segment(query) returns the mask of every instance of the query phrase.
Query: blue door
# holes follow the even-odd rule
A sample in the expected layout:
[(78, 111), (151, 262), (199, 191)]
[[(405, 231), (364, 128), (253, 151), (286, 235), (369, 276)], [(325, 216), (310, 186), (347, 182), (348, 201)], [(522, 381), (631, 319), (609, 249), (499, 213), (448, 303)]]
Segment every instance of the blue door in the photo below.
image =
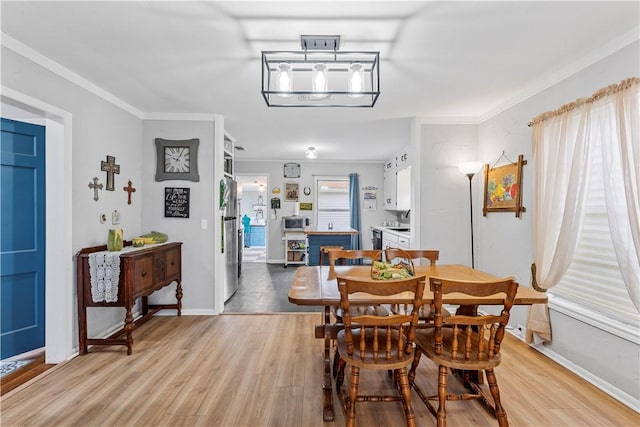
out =
[(43, 347), (45, 343), (45, 178), (45, 127), (2, 118), (1, 122), (0, 155), (0, 329), (0, 351), (2, 359)]

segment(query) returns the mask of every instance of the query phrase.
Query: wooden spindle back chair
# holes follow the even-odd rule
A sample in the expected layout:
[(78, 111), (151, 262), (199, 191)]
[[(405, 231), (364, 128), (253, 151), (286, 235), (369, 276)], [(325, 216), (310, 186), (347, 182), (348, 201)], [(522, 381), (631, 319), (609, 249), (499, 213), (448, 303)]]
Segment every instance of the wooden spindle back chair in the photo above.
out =
[[(501, 402), (494, 369), (501, 362), (500, 349), (518, 286), (512, 278), (483, 282), (454, 281), (430, 277), (430, 288), (434, 295), (435, 312), (433, 328), (420, 330), (416, 335), (416, 348), (415, 359), (409, 375), (412, 384), (423, 401), (437, 420), (437, 427), (446, 427), (446, 413), (445, 404), (447, 400), (481, 399), (489, 403), (489, 398), (479, 386), (474, 387), (474, 393), (462, 394), (447, 394), (448, 369), (468, 371), (484, 371), (493, 401), (493, 409), (500, 427), (508, 427), (507, 417)], [(490, 314), (473, 316), (456, 314), (448, 317), (443, 316), (443, 296), (450, 293), (458, 293), (478, 297), (483, 297), (500, 294), (504, 296), (502, 309), (499, 315)], [(439, 365), (438, 382), (438, 396), (425, 396), (414, 381), (415, 373), (422, 353)], [(430, 400), (438, 400), (439, 406), (436, 411)]]
[[(336, 385), (339, 396), (346, 414), (346, 426), (354, 426), (356, 413), (355, 406), (356, 402), (376, 401), (374, 402), (402, 401), (408, 426), (415, 426), (415, 416), (411, 403), (411, 392), (408, 380), (407, 368), (414, 359), (414, 338), (418, 320), (418, 311), (422, 301), (425, 284), (425, 275), (402, 280), (383, 281), (363, 280), (356, 280), (340, 277), (337, 280), (340, 293), (340, 304), (344, 314), (343, 319), (344, 329), (337, 334), (339, 365)], [(409, 293), (415, 308), (409, 315), (399, 314), (391, 314), (385, 317), (367, 314), (353, 315), (353, 305), (360, 305), (352, 300), (355, 293), (374, 294), (382, 305), (393, 301), (392, 296), (401, 293)], [(372, 396), (358, 394), (360, 369), (364, 369), (393, 371), (396, 384), (400, 391), (400, 395)], [(345, 365), (351, 366), (349, 394), (343, 388)]]
[[(393, 262), (393, 259), (409, 257), (413, 260), (427, 259), (431, 266), (435, 266), (439, 258), (439, 250), (423, 249), (410, 249), (388, 248), (385, 251), (385, 259), (389, 262)], [(421, 323), (429, 325), (433, 323), (433, 304), (428, 305), (423, 305), (420, 310), (419, 317)], [(398, 313), (408, 313), (411, 309), (409, 304), (397, 304), (391, 306), (391, 311)], [(449, 312), (445, 308), (444, 315), (449, 315)]]
[(336, 261), (341, 261), (344, 265), (344, 260), (361, 260), (380, 261), (382, 258), (382, 252), (379, 250), (344, 250), (335, 249), (328, 251), (329, 259), (329, 265), (332, 269), (336, 265)]

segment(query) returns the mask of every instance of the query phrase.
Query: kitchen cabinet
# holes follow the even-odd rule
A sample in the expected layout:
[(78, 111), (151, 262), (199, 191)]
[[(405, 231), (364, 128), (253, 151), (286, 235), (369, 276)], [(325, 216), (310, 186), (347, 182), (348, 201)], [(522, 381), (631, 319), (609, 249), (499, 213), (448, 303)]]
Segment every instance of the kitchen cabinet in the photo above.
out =
[(410, 209), (411, 191), (411, 166), (407, 147), (399, 152), (391, 159), (385, 162), (383, 171), (384, 185), (384, 209), (392, 211), (406, 211)]
[(383, 250), (390, 247), (392, 248), (409, 249), (410, 247), (410, 238), (408, 235), (385, 230), (382, 233), (382, 242)]
[(384, 186), (383, 190), (384, 194), (384, 210), (396, 210), (396, 192), (397, 190), (395, 161), (389, 161), (385, 163), (383, 176), (384, 182)]
[(411, 167), (407, 167), (397, 172), (396, 177), (396, 210), (401, 211), (407, 211), (410, 209), (411, 195)]

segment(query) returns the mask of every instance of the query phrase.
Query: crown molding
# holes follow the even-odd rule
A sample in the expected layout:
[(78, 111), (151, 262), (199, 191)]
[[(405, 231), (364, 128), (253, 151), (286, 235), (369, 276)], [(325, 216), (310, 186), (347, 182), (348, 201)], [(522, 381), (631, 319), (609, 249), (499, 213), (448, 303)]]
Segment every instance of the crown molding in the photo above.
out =
[(0, 44), (39, 65), (49, 71), (71, 82), (120, 108), (139, 118), (143, 119), (143, 112), (105, 90), (97, 85), (35, 50), (4, 33), (0, 33)]
[(416, 122), (421, 125), (427, 125), (432, 124), (439, 125), (446, 124), (469, 125), (478, 125), (480, 122), (478, 117), (467, 117), (445, 116), (440, 117), (436, 116), (431, 117), (427, 116), (425, 117), (416, 117)]
[(506, 100), (493, 109), (486, 112), (478, 117), (477, 122), (482, 123), (503, 112), (549, 88), (554, 85), (579, 72), (635, 42), (640, 40), (640, 25), (636, 27), (598, 48), (574, 62), (551, 73), (542, 78), (527, 85), (514, 96)]
[(162, 121), (164, 120), (169, 121), (173, 120), (180, 121), (214, 121), (218, 120), (220, 116), (216, 114), (194, 113), (144, 113), (142, 119), (145, 120), (155, 120)]

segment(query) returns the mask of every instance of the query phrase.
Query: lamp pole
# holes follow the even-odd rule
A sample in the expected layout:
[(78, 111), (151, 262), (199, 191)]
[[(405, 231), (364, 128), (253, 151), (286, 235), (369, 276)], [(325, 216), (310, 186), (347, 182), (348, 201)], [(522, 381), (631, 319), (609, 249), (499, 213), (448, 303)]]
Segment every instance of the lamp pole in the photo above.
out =
[(473, 220), (473, 216), (472, 193), (472, 179), (475, 174), (473, 173), (469, 173), (465, 175), (467, 175), (469, 182), (469, 193), (470, 215), (470, 220), (471, 242), (471, 250), (472, 264), (472, 268), (475, 268), (474, 257), (474, 239)]
[(458, 164), (458, 168), (462, 174), (466, 175), (469, 181), (469, 195), (470, 217), (471, 244), (471, 248), (472, 268), (475, 268), (474, 243), (473, 215), (472, 190), (472, 180), (474, 176), (482, 167), (482, 162), (476, 161), (466, 162)]

